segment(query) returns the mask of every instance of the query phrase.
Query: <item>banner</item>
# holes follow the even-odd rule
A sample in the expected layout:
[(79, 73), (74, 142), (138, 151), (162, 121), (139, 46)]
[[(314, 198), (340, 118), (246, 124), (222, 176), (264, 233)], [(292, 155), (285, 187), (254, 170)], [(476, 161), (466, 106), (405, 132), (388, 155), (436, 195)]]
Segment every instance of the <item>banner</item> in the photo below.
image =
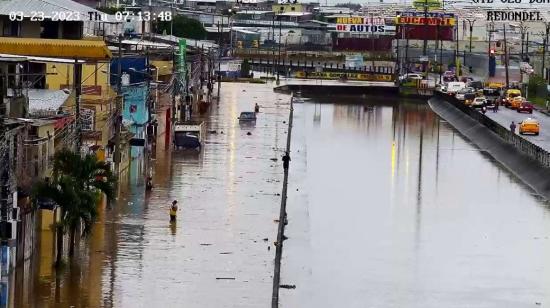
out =
[(456, 20), (454, 14), (448, 13), (443, 13), (429, 12), (425, 13), (423, 12), (397, 12), (395, 22), (398, 25), (426, 25), (434, 26), (438, 25), (443, 26), (453, 26), (456, 24)]

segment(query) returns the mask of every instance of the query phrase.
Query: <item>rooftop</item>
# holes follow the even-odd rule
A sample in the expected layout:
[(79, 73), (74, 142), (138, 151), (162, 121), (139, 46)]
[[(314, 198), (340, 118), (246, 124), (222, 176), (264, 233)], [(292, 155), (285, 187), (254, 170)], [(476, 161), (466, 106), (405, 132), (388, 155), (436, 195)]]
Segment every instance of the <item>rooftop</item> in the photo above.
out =
[(277, 14), (279, 16), (289, 16), (293, 17), (298, 16), (305, 16), (312, 15), (312, 13), (308, 12), (287, 12), (283, 13)]
[(82, 20), (87, 20), (89, 13), (103, 13), (90, 7), (71, 0), (2, 0), (0, 3), (0, 15), (9, 15), (14, 12), (22, 12), (24, 17), (30, 18), (35, 12), (39, 12), (43, 13), (45, 18), (51, 18), (54, 14), (58, 14), (64, 12), (73, 14), (78, 13), (85, 16), (80, 16)]
[(69, 90), (66, 92), (63, 90), (54, 90), (32, 89), (28, 89), (29, 109), (29, 114), (56, 114), (59, 109), (65, 102), (69, 98), (70, 94)]

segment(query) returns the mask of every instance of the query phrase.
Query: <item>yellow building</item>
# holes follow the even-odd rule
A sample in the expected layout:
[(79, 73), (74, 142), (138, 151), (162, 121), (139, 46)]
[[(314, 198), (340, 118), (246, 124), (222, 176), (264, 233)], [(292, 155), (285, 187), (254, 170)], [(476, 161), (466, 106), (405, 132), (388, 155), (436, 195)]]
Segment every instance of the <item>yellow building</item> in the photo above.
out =
[[(116, 93), (110, 84), (109, 62), (97, 62), (95, 63), (82, 65), (82, 74), (81, 117), (83, 125), (83, 143), (89, 145), (96, 145), (103, 149), (107, 145), (112, 132), (111, 131), (112, 117), (114, 114)], [(52, 90), (73, 89), (74, 64), (54, 63), (48, 63), (46, 66), (46, 88)], [(69, 105), (65, 108), (72, 110), (72, 106)]]

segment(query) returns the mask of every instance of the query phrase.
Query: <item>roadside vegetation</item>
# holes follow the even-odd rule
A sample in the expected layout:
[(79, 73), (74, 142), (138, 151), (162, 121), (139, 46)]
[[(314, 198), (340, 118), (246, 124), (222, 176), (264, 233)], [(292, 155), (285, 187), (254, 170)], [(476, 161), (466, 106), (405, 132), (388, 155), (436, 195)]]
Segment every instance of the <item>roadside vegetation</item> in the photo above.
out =
[(53, 172), (51, 179), (44, 180), (36, 184), (32, 193), (35, 206), (42, 200), (53, 202), (57, 205), (61, 214), (59, 222), (55, 224), (57, 240), (57, 247), (56, 266), (58, 267), (62, 264), (63, 248), (63, 236), (69, 233), (69, 257), (74, 256), (75, 239), (80, 228), (83, 236), (89, 235), (98, 215), (97, 205), (104, 194), (110, 200), (114, 197), (116, 181), (108, 163), (98, 160), (96, 156), (91, 154), (83, 156), (77, 153), (67, 150), (61, 150), (54, 155)]

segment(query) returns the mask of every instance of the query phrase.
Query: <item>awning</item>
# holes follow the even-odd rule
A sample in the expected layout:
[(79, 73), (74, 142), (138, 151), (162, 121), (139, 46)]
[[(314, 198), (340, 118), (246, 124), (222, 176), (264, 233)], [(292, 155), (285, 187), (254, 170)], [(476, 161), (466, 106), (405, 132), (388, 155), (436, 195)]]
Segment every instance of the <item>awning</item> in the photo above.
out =
[(80, 59), (101, 60), (110, 59), (112, 55), (104, 41), (96, 40), (77, 40), (55, 39), (25, 38), (0, 37), (0, 53), (16, 55), (51, 57), (58, 57), (76, 59)]

